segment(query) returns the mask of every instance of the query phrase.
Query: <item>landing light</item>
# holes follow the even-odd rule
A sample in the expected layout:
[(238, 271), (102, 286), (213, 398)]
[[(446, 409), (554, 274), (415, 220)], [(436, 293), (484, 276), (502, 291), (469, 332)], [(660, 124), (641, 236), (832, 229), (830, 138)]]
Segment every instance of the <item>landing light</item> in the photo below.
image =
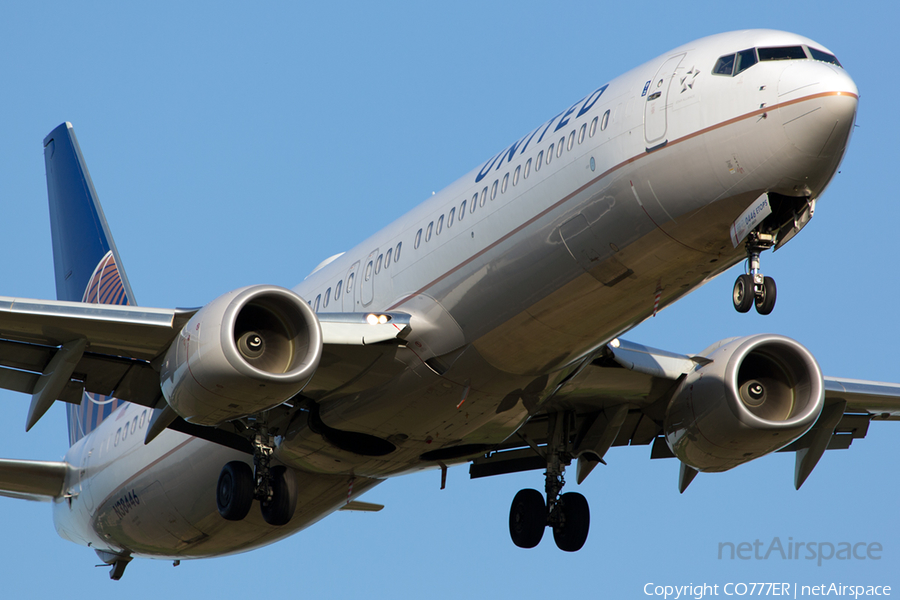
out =
[(367, 314), (366, 320), (370, 325), (385, 324), (389, 321), (389, 317), (386, 315)]

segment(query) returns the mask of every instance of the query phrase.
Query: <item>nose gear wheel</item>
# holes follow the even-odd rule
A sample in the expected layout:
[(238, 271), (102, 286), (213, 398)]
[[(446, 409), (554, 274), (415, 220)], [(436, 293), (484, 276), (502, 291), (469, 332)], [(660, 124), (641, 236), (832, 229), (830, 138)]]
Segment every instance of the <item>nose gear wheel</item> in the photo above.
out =
[(775, 245), (775, 236), (754, 231), (749, 234), (746, 244), (748, 259), (748, 272), (737, 277), (733, 290), (733, 305), (738, 312), (747, 313), (754, 304), (757, 312), (762, 315), (770, 314), (774, 308), (776, 300), (777, 290), (774, 279), (762, 275), (760, 264), (760, 256), (761, 252)]

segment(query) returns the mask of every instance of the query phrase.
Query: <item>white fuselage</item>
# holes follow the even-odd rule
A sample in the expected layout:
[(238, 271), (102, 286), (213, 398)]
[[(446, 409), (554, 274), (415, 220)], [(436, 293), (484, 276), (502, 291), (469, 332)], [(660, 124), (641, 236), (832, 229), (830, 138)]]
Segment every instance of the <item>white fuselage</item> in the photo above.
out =
[(656, 310), (680, 298), (744, 258), (744, 250), (729, 241), (729, 225), (762, 193), (817, 199), (834, 175), (848, 142), (858, 99), (855, 83), (839, 66), (809, 59), (761, 62), (734, 77), (711, 74), (718, 57), (748, 48), (819, 44), (798, 35), (769, 31), (744, 31), (709, 37), (671, 51), (599, 87), (361, 244), (321, 266), (294, 289), (320, 313), (391, 310), (413, 315), (411, 337), (388, 359), (405, 366), (398, 377), (341, 393), (310, 387), (309, 396), (321, 406), (321, 418), (329, 427), (364, 433), (391, 441), (398, 450), (381, 457), (360, 456), (331, 446), (301, 419), (279, 441), (275, 458), (296, 470), (300, 489), (296, 514), (286, 527), (269, 527), (254, 510), (245, 521), (227, 522), (217, 514), (214, 489), (222, 465), (247, 455), (169, 430), (146, 447), (142, 442), (150, 409), (126, 404), (71, 449), (66, 460), (75, 467), (66, 488), (71, 498), (55, 502), (54, 517), (61, 536), (96, 548), (147, 556), (200, 557), (242, 551), (275, 541), (317, 521), (386, 477), (465, 459), (471, 449), (498, 444), (514, 433), (582, 357), (649, 317)]

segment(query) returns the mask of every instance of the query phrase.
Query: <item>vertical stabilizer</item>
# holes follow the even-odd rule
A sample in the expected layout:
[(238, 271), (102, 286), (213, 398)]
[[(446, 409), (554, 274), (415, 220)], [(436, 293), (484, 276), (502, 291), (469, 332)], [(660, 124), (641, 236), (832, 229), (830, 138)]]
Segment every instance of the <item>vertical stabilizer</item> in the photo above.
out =
[[(60, 300), (115, 304), (135, 304), (134, 297), (93, 184), (71, 124), (63, 122), (44, 139), (44, 151), (50, 213), (57, 295)], [(115, 296), (98, 293), (96, 275), (117, 273), (119, 293)], [(92, 281), (96, 289), (88, 289)]]
[[(57, 296), (59, 300), (125, 305), (135, 305), (134, 297), (120, 258), (71, 124), (63, 123), (52, 131), (44, 140), (44, 151), (49, 203)], [(75, 442), (93, 429), (116, 409), (121, 400), (85, 393), (80, 405), (67, 404), (70, 444)]]

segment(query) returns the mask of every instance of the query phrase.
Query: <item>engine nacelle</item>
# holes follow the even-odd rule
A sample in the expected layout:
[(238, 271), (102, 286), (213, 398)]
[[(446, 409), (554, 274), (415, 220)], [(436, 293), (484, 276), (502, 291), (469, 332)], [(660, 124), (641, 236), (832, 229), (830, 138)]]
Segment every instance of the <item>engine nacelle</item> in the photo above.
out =
[(676, 391), (666, 411), (664, 430), (669, 447), (680, 460), (699, 471), (710, 472), (724, 471), (784, 447), (803, 435), (818, 419), (824, 403), (824, 383), (820, 368), (811, 353), (794, 340), (778, 335), (765, 334), (721, 341), (702, 354), (713, 361), (689, 373)]
[(276, 286), (258, 285), (238, 289), (223, 295), (201, 309), (190, 319), (167, 352), (161, 371), (161, 385), (165, 399), (178, 415), (192, 423), (211, 426), (273, 408), (300, 392), (313, 375), (320, 361), (323, 345), (321, 328), (313, 310), (293, 291)]

